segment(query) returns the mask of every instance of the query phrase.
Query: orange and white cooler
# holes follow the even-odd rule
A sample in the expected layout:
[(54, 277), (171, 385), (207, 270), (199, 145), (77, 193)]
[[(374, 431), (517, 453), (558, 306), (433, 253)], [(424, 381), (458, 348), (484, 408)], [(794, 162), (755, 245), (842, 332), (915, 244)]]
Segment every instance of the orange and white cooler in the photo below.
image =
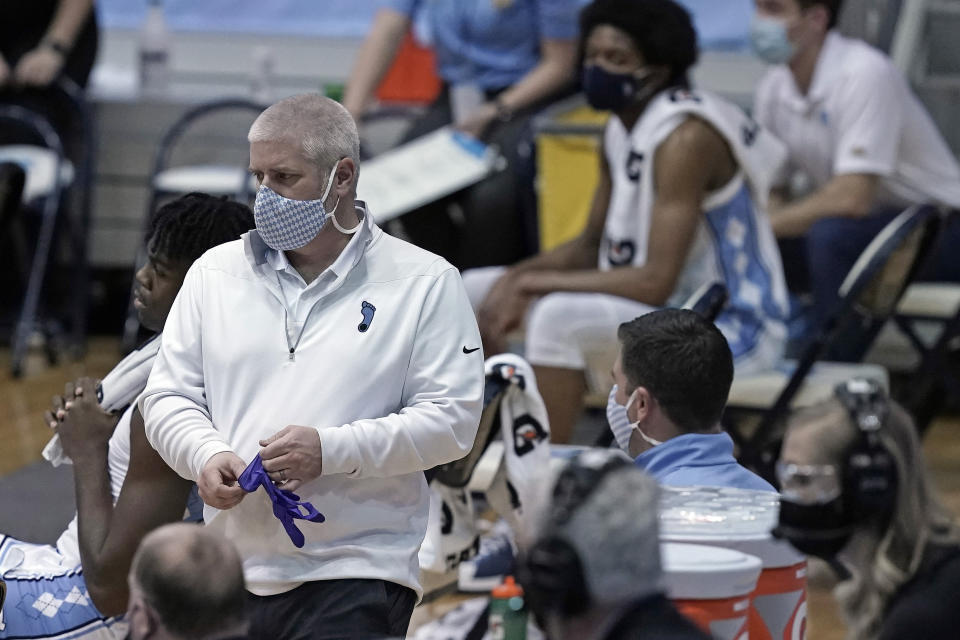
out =
[(662, 487), (660, 523), (662, 541), (716, 546), (739, 551), (758, 557), (763, 565), (752, 600), (749, 630), (749, 640), (806, 640), (807, 590), (807, 566), (805, 557), (784, 541), (773, 538), (771, 532), (778, 520), (780, 498), (776, 493), (724, 488), (698, 487), (685, 488)]
[(749, 633), (751, 601), (762, 567), (760, 559), (745, 553), (713, 546), (675, 543), (661, 543), (661, 557), (668, 596), (682, 613), (718, 640), (747, 640), (752, 637)]

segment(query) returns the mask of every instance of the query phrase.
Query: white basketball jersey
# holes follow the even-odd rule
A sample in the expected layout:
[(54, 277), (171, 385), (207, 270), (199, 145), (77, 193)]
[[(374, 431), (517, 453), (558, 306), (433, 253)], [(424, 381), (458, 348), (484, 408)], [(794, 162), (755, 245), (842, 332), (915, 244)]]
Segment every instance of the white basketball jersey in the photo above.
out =
[(738, 174), (724, 187), (708, 196), (703, 203), (704, 214), (675, 290), (667, 306), (680, 306), (704, 283), (722, 281), (728, 289), (729, 303), (717, 321), (737, 360), (748, 359), (763, 335), (783, 341), (786, 334), (787, 294), (778, 247), (764, 211), (770, 187), (787, 154), (781, 143), (760, 127), (738, 107), (710, 93), (676, 88), (658, 93), (629, 133), (618, 117), (610, 117), (604, 135), (605, 151), (613, 183), (598, 266), (603, 270), (624, 266), (642, 267), (647, 261), (650, 225), (655, 197), (653, 161), (658, 146), (688, 117), (697, 117), (711, 124), (727, 142), (739, 166)]

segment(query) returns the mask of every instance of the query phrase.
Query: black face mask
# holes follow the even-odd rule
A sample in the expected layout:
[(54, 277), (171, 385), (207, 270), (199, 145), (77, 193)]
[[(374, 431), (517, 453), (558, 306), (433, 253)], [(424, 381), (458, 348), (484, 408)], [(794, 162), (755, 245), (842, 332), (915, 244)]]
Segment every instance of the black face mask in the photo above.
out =
[(582, 87), (588, 102), (594, 109), (601, 110), (619, 111), (635, 103), (640, 102), (650, 97), (657, 89), (652, 73), (639, 76), (633, 73), (613, 73), (596, 64), (589, 64), (584, 67), (582, 74)]
[(831, 561), (847, 545), (854, 531), (854, 524), (844, 508), (842, 498), (837, 498), (826, 503), (810, 505), (800, 504), (781, 498), (778, 526), (773, 530), (773, 535), (778, 538), (786, 539), (801, 553)]

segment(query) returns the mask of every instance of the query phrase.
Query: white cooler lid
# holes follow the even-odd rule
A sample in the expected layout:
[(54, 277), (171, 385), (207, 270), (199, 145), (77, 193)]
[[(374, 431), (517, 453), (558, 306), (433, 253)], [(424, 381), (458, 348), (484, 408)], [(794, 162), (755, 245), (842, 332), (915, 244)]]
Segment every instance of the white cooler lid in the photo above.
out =
[(766, 569), (790, 566), (803, 561), (805, 557), (786, 542), (773, 538), (771, 532), (777, 523), (779, 512), (779, 495), (773, 492), (713, 487), (662, 487), (660, 510), (660, 536), (662, 541), (704, 544), (742, 551), (760, 557)]
[(711, 546), (674, 543), (661, 543), (660, 549), (668, 597), (677, 600), (713, 600), (748, 596), (754, 590), (763, 565), (759, 558), (742, 552)]

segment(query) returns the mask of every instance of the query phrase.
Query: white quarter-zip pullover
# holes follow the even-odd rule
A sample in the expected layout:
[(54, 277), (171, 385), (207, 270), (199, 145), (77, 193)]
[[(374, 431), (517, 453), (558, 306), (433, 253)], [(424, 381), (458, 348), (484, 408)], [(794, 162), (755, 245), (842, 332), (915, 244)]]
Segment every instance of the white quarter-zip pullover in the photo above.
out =
[[(322, 476), (297, 491), (327, 517), (324, 523), (297, 522), (307, 541), (301, 550), (292, 545), (263, 491), (248, 494), (239, 506), (223, 512), (206, 506), (204, 520), (236, 545), (243, 559), (248, 590), (261, 596), (282, 593), (308, 581), (344, 578), (377, 578), (408, 586), (419, 592), (417, 553), (425, 532), (429, 500), (423, 470), (463, 457), (473, 444), (481, 410), (484, 380), (479, 331), (458, 272), (446, 260), (383, 233), (360, 206), (364, 224), (332, 266), (298, 296), (297, 305), (283, 295), (275, 258), (256, 232), (208, 251), (190, 269), (166, 323), (161, 350), (141, 401), (148, 439), (165, 461), (183, 477), (196, 480), (207, 462), (217, 452), (232, 451), (249, 463), (260, 450), (258, 442), (291, 424), (318, 428), (323, 460)], [(313, 291), (317, 294), (305, 314), (297, 312)], [(303, 325), (289, 332), (291, 322)]]

